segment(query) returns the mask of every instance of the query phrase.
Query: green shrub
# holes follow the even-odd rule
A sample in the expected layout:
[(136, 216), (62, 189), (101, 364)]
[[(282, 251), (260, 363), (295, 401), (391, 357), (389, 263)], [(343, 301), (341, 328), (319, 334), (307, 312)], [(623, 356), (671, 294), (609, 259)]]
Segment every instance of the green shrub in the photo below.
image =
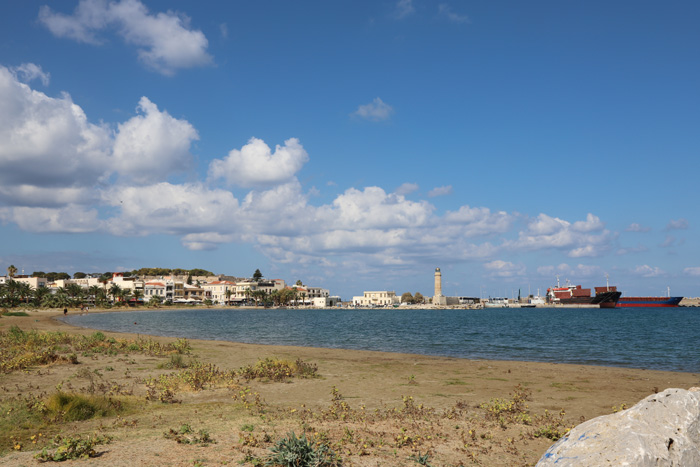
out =
[(315, 444), (308, 441), (305, 435), (298, 439), (293, 431), (287, 437), (278, 441), (275, 446), (270, 449), (272, 453), (268, 458), (265, 465), (270, 466), (293, 467), (335, 467), (343, 465), (341, 459), (325, 444)]
[(113, 415), (121, 408), (121, 403), (117, 402), (112, 399), (98, 396), (66, 393), (59, 391), (48, 398), (45, 404), (47, 411), (56, 417), (68, 421), (76, 421), (87, 420), (92, 418)]
[(87, 458), (96, 456), (95, 446), (101, 444), (108, 444), (112, 438), (108, 436), (100, 436), (96, 435), (83, 438), (79, 435), (72, 437), (62, 437), (58, 434), (54, 439), (53, 444), (58, 448), (53, 452), (49, 452), (46, 447), (38, 454), (34, 457), (44, 462), (51, 461), (59, 462), (72, 459)]

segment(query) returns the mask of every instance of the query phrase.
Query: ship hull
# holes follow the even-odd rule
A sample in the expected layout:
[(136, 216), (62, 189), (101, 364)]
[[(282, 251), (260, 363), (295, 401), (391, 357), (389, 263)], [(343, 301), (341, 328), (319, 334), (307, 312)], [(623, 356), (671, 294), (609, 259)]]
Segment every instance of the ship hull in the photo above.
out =
[(557, 304), (564, 306), (598, 305), (601, 308), (615, 308), (619, 300), (620, 300), (621, 292), (615, 291), (597, 293), (595, 296), (589, 297), (584, 296), (567, 298), (562, 298), (552, 303)]
[(678, 307), (683, 297), (621, 297), (617, 303), (616, 307)]

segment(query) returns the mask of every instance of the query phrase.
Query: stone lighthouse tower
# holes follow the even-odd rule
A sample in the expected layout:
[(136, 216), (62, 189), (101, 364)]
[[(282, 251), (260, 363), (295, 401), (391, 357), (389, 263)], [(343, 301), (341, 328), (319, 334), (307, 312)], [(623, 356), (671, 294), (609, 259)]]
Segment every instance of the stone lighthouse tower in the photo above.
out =
[(435, 289), (432, 303), (434, 305), (443, 306), (447, 304), (446, 298), (442, 294), (442, 275), (439, 267), (435, 269)]
[(435, 277), (434, 296), (437, 297), (442, 296), (442, 284), (441, 286), (442, 277), (441, 272), (439, 267), (435, 269)]

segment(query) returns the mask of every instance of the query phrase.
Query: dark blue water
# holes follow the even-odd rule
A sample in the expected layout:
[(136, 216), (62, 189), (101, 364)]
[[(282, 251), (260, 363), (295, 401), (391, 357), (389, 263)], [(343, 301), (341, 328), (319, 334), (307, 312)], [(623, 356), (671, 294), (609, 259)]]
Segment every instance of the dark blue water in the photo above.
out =
[(383, 351), (477, 359), (531, 361), (583, 364), (692, 372), (700, 372), (700, 308), (632, 308), (608, 310), (600, 309), (535, 309), (437, 310), (372, 309), (368, 310), (297, 310), (201, 309), (119, 312), (67, 316), (64, 321), (74, 325), (95, 329), (176, 337), (249, 343)]

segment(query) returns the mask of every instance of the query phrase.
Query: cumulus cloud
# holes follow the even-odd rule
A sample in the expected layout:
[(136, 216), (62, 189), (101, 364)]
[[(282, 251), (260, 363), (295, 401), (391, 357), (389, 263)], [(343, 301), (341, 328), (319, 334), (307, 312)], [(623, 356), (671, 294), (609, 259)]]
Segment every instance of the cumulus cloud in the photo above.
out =
[(455, 13), (452, 9), (448, 4), (443, 3), (439, 5), (438, 9), (439, 15), (440, 15), (446, 18), (451, 22), (456, 23), (469, 23), (470, 21), (468, 16)]
[(98, 218), (98, 213), (96, 209), (71, 204), (64, 207), (56, 208), (23, 207), (5, 208), (0, 209), (0, 217), (3, 221), (16, 223), (19, 228), (25, 231), (41, 233), (52, 233), (56, 232), (67, 233), (84, 233), (99, 230), (101, 222)]
[(628, 232), (639, 232), (641, 233), (648, 232), (651, 230), (650, 228), (637, 223), (631, 223), (625, 230)]
[(352, 114), (358, 117), (368, 120), (378, 122), (376, 121), (388, 120), (394, 112), (392, 107), (384, 102), (377, 96), (371, 103), (359, 106), (357, 110)]
[(496, 260), (484, 264), (484, 268), (488, 271), (490, 277), (509, 278), (520, 276), (524, 276), (526, 272), (526, 267), (521, 264), (517, 265), (511, 262), (500, 260)]
[(531, 250), (554, 249), (568, 250), (568, 257), (598, 256), (610, 250), (612, 241), (614, 237), (609, 231), (603, 229), (603, 225), (597, 216), (588, 213), (587, 221), (578, 221), (573, 224), (567, 221), (544, 214), (540, 214), (537, 218), (530, 221), (525, 231), (520, 231), (518, 240), (505, 242), (508, 247), (515, 250)]
[[(18, 81), (15, 75), (6, 68), (0, 66), (0, 123), (0, 183), (2, 194), (8, 204), (50, 205), (55, 203), (46, 197), (46, 189), (53, 188), (55, 197), (67, 199), (79, 188), (92, 186), (109, 171), (111, 142), (109, 129), (105, 126), (91, 124), (80, 107), (74, 104), (68, 95), (64, 94), (59, 98), (53, 98), (32, 89), (27, 85)], [(68, 189), (70, 193), (63, 193), (61, 189)]]
[(437, 187), (428, 192), (428, 196), (431, 197), (435, 197), (448, 195), (452, 194), (453, 190), (452, 185), (449, 185), (445, 186)]
[(513, 216), (503, 211), (493, 213), (487, 208), (470, 207), (465, 205), (460, 207), (457, 211), (448, 211), (444, 216), (445, 230), (454, 227), (459, 228), (460, 234), (468, 237), (481, 236), (485, 236), (508, 231), (511, 227), (514, 221)]
[(689, 225), (687, 220), (683, 218), (681, 218), (677, 220), (671, 220), (666, 227), (666, 230), (683, 230), (688, 229)]
[(248, 143), (239, 150), (235, 149), (230, 152), (226, 158), (213, 160), (209, 167), (209, 177), (214, 180), (223, 178), (227, 183), (239, 185), (243, 187), (270, 186), (289, 182), (310, 158), (298, 139), (292, 138), (286, 140), (284, 146), (277, 145), (273, 153), (270, 148), (263, 140), (256, 138), (251, 138)]
[(693, 276), (700, 276), (700, 267), (688, 267), (683, 270), (685, 274), (687, 274)]
[(406, 182), (408, 183), (404, 183), (395, 190), (395, 194), (404, 196), (414, 192), (418, 190), (419, 189), (419, 185), (414, 183), (410, 183)]
[(580, 264), (572, 266), (566, 263), (562, 263), (555, 266), (551, 265), (538, 267), (537, 271), (541, 276), (554, 278), (557, 276), (564, 276), (573, 280), (578, 280), (581, 278), (589, 279), (597, 276), (602, 278), (603, 274), (601, 269), (599, 266)]
[(201, 184), (172, 184), (163, 182), (147, 186), (115, 186), (103, 192), (103, 204), (119, 208), (119, 215), (110, 219), (106, 226), (109, 232), (118, 235), (136, 235), (165, 234), (186, 235), (192, 233), (212, 232), (233, 233), (239, 207), (239, 203), (232, 193), (224, 190), (210, 189)]
[(646, 264), (644, 265), (638, 266), (631, 272), (636, 275), (647, 278), (654, 277), (662, 276), (666, 274), (664, 271), (657, 267), (652, 267)]
[(127, 43), (137, 46), (139, 59), (148, 67), (166, 75), (172, 75), (178, 69), (209, 65), (213, 59), (206, 51), (209, 42), (201, 31), (191, 29), (189, 16), (172, 12), (151, 14), (145, 5), (138, 0), (123, 0), (109, 3), (103, 0), (81, 0), (71, 16), (55, 12), (48, 6), (41, 7), (38, 20), (43, 24), (56, 36), (96, 45), (102, 42), (98, 35), (100, 31), (111, 28), (117, 31)]
[(33, 63), (24, 63), (16, 67), (10, 68), (20, 82), (28, 83), (34, 80), (40, 80), (44, 86), (48, 86), (50, 81), (50, 74), (43, 72), (41, 67)]
[(170, 174), (187, 170), (191, 163), (191, 156), (189, 150), (192, 142), (198, 139), (197, 131), (187, 121), (175, 119), (165, 111), (159, 111), (157, 106), (146, 97), (142, 97), (137, 108), (140, 114), (119, 125), (114, 144), (114, 167), (120, 174), (130, 177), (138, 183), (152, 182), (165, 180)]

